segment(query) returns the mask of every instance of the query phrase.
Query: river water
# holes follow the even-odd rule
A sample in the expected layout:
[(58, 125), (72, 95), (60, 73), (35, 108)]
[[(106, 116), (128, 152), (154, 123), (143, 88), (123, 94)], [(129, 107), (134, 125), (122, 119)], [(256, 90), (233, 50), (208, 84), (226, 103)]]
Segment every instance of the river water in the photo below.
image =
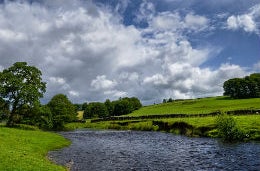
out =
[(69, 166), (72, 171), (122, 171), (127, 170), (154, 171), (166, 171), (181, 170), (185, 171), (192, 170), (228, 170), (232, 171), (237, 170), (260, 170), (260, 143), (249, 143), (227, 144), (216, 139), (204, 138), (191, 138), (183, 136), (176, 136), (171, 134), (158, 132), (118, 131), (103, 131), (81, 130), (70, 132), (62, 132), (61, 134), (72, 141), (72, 145), (70, 147), (55, 151), (49, 153), (49, 157), (58, 164)]

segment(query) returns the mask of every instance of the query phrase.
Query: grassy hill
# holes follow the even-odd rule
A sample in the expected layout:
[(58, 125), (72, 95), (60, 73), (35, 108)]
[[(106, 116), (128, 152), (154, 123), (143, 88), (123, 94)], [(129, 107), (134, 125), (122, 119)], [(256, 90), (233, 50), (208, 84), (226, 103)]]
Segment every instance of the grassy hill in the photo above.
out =
[(208, 98), (194, 99), (175, 101), (170, 103), (166, 103), (154, 105), (143, 107), (140, 109), (135, 111), (127, 116), (142, 116), (146, 115), (171, 114), (201, 114), (214, 112), (219, 111), (229, 111), (247, 109), (260, 109), (260, 98), (244, 99), (229, 99), (231, 98), (220, 96), (222, 97), (212, 97)]

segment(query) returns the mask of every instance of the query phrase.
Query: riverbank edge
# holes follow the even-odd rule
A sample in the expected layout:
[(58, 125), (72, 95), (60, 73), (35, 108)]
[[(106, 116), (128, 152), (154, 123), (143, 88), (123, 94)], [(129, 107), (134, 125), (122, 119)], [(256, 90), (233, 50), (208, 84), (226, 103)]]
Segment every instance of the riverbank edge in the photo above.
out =
[[(214, 124), (202, 125), (199, 126), (197, 125), (186, 123), (188, 122), (180, 121), (170, 122), (158, 119), (154, 119), (156, 120), (133, 120), (115, 121), (111, 121), (91, 122), (91, 120), (87, 120), (86, 123), (71, 123), (66, 125), (66, 130), (72, 130), (84, 128), (99, 130), (122, 130), (145, 131), (157, 131), (171, 133), (177, 135), (184, 135), (190, 137), (198, 137), (217, 138), (221, 138), (218, 133), (218, 131), (215, 122)], [(253, 141), (260, 142), (260, 130), (256, 129), (245, 129), (246, 134), (246, 138), (243, 139), (244, 142)], [(198, 119), (200, 118), (195, 118)]]
[[(54, 160), (49, 157), (49, 152), (59, 150), (64, 148), (70, 146), (72, 142), (57, 132), (45, 131), (41, 130), (36, 127), (30, 126), (27, 127), (26, 125), (21, 128), (11, 128), (7, 127), (0, 123), (0, 129), (5, 132), (0, 132), (5, 138), (5, 140), (1, 142), (7, 152), (1, 152), (6, 155), (2, 158), (2, 163), (0, 168), (3, 167), (6, 171), (17, 170), (32, 170), (33, 165), (34, 167), (42, 166), (41, 170), (61, 170), (68, 171), (68, 168), (65, 166), (57, 164)], [(37, 159), (37, 161), (32, 160), (30, 163), (30, 168), (25, 168), (29, 161), (25, 156), (29, 156), (32, 158)], [(8, 159), (12, 159), (12, 166), (8, 160)], [(40, 140), (38, 140), (38, 136), (41, 136)], [(20, 154), (21, 151), (23, 151), (23, 155)], [(41, 163), (36, 164), (40, 161)], [(19, 142), (19, 145), (16, 144)], [(37, 149), (39, 150), (32, 150)], [(36, 156), (38, 157), (31, 157)], [(4, 141), (9, 141), (7, 142)]]

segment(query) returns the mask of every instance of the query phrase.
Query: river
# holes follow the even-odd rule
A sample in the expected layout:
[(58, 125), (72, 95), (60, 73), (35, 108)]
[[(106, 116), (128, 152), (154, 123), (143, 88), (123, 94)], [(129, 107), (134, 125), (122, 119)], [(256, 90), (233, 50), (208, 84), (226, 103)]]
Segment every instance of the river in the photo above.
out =
[(71, 146), (57, 151), (53, 151), (49, 153), (49, 157), (58, 164), (69, 166), (72, 171), (126, 171), (130, 170), (137, 171), (163, 171), (184, 170), (182, 171), (195, 170), (228, 170), (232, 171), (237, 170), (260, 170), (260, 143), (246, 143), (226, 144), (216, 139), (204, 138), (191, 138), (183, 136), (177, 136), (169, 133), (153, 132), (129, 131), (105, 131), (83, 130), (78, 130), (70, 132), (61, 132), (62, 135), (72, 141)]

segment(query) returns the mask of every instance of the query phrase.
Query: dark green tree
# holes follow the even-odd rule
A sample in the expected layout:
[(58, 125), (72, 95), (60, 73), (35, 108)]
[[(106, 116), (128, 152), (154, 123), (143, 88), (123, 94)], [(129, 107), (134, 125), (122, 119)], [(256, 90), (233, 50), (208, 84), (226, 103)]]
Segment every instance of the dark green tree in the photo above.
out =
[(63, 128), (65, 123), (71, 122), (75, 120), (76, 120), (77, 113), (75, 107), (67, 97), (66, 95), (61, 94), (57, 94), (52, 98), (48, 104), (47, 104), (50, 109), (52, 115), (51, 119), (52, 118), (53, 129), (61, 129)]
[(9, 114), (9, 107), (5, 100), (1, 98), (0, 99), (0, 121), (3, 120), (7, 119)]
[(97, 117), (101, 118), (108, 117), (109, 115), (109, 113), (104, 103), (98, 102), (92, 102), (91, 104), (90, 102), (84, 112), (84, 118), (90, 118)]
[(139, 99), (135, 97), (131, 97), (129, 100), (129, 101), (131, 104), (133, 108), (133, 110), (137, 110), (141, 108), (142, 106), (142, 105)]
[(16, 62), (13, 66), (0, 72), (0, 97), (4, 99), (8, 105), (10, 105), (11, 109), (9, 117), (8, 116), (7, 126), (12, 126), (19, 121), (20, 118), (19, 111), (24, 105), (28, 105), (29, 108), (33, 108), (35, 104), (39, 104), (39, 98), (43, 97), (46, 89), (46, 83), (42, 81), (42, 75), (41, 71), (37, 68), (33, 66), (28, 66), (26, 62)]
[(114, 102), (114, 115), (117, 116), (118, 116), (131, 113), (132, 110), (133, 112), (133, 108), (132, 106), (127, 99), (119, 99), (119, 100)]
[(112, 117), (114, 110), (114, 106), (112, 102), (108, 99), (107, 99), (104, 104), (105, 104), (106, 107), (110, 117), (111, 115)]
[(260, 74), (258, 73), (254, 73), (256, 74), (252, 74), (249, 76), (244, 77), (246, 78), (236, 78), (230, 79), (224, 82), (223, 86), (224, 90), (224, 95), (229, 96), (233, 98), (249, 98), (260, 97)]
[(82, 104), (74, 104), (76, 111), (81, 111), (82, 109)]
[(87, 109), (88, 103), (86, 102), (82, 104), (82, 110), (85, 111), (86, 107)]

